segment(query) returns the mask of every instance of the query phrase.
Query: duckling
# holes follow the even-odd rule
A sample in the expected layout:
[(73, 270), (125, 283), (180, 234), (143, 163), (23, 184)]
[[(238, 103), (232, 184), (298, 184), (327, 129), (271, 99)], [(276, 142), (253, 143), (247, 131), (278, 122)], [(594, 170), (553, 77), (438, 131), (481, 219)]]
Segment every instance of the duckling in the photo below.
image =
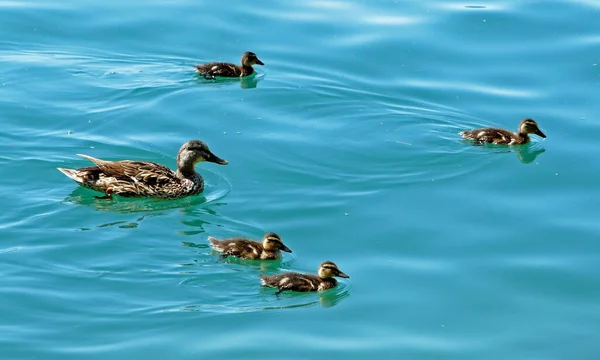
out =
[(258, 59), (257, 55), (252, 52), (245, 52), (241, 58), (241, 66), (236, 64), (220, 62), (213, 62), (195, 66), (196, 70), (207, 79), (213, 79), (217, 76), (222, 77), (242, 77), (250, 75), (254, 73), (253, 65), (265, 65), (262, 61)]
[(117, 161), (107, 161), (81, 154), (76, 154), (93, 162), (97, 166), (75, 169), (57, 168), (63, 173), (83, 187), (105, 193), (102, 197), (95, 196), (100, 199), (111, 199), (113, 194), (125, 197), (145, 197), (169, 199), (181, 198), (201, 193), (204, 188), (204, 180), (195, 170), (195, 164), (202, 161), (207, 161), (227, 166), (227, 161), (218, 157), (212, 153), (204, 142), (197, 140), (190, 140), (180, 148), (177, 158), (177, 172), (157, 163), (127, 160)]
[(209, 236), (208, 238), (213, 248), (221, 253), (221, 259), (232, 256), (244, 259), (265, 260), (274, 260), (280, 258), (282, 254), (280, 250), (291, 253), (292, 252), (283, 242), (279, 235), (272, 232), (265, 234), (262, 240), (262, 243), (244, 238), (233, 238), (221, 240)]
[(264, 275), (260, 275), (262, 286), (273, 287), (280, 290), (275, 294), (278, 295), (286, 290), (303, 292), (316, 291), (321, 291), (333, 288), (337, 285), (337, 281), (334, 277), (350, 278), (349, 276), (342, 272), (335, 263), (329, 261), (325, 261), (319, 267), (317, 276), (309, 274), (304, 274), (292, 272), (288, 272), (270, 276)]
[(477, 141), (479, 144), (488, 143), (499, 144), (516, 145), (527, 144), (530, 140), (528, 134), (535, 134), (543, 138), (547, 137), (539, 128), (537, 123), (533, 119), (527, 118), (520, 123), (518, 132), (512, 132), (504, 129), (496, 128), (484, 128), (467, 131), (463, 131), (459, 133), (464, 139)]

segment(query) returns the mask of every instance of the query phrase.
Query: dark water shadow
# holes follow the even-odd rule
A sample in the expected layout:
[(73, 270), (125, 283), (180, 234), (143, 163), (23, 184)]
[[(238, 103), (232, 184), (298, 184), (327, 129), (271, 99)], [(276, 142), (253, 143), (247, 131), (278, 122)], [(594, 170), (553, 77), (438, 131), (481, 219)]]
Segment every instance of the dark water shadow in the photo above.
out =
[(196, 79), (199, 84), (227, 85), (238, 83), (242, 89), (248, 89), (257, 88), (258, 82), (264, 78), (265, 74), (256, 72), (249, 76), (238, 78), (217, 77), (215, 78), (206, 77), (198, 73), (195, 74)]
[[(223, 203), (217, 203), (204, 197), (199, 196), (192, 199), (168, 200), (142, 199), (136, 201), (131, 199), (121, 200), (102, 200), (76, 194), (72, 194), (61, 203), (75, 203), (79, 205), (85, 205), (93, 207), (97, 211), (105, 211), (115, 213), (126, 214), (144, 212), (148, 213), (130, 220), (121, 220), (104, 223), (91, 227), (84, 227), (77, 229), (80, 231), (87, 231), (95, 229), (110, 227), (116, 227), (124, 229), (133, 229), (138, 227), (140, 223), (148, 218), (161, 216), (170, 214), (168, 210), (178, 210), (182, 215), (193, 216), (193, 224), (185, 220), (181, 220), (182, 225), (193, 226), (194, 230), (179, 231), (178, 233), (182, 235), (193, 235), (205, 233), (204, 226), (211, 223), (202, 219), (202, 215), (218, 216), (217, 212), (203, 205), (208, 204), (218, 205)], [(193, 207), (197, 210), (191, 212), (188, 210)]]
[(304, 307), (318, 305), (325, 308), (333, 307), (346, 298), (350, 296), (351, 284), (350, 280), (341, 280), (335, 288), (321, 292), (295, 292), (287, 291), (275, 296), (277, 289), (270, 288), (261, 286), (260, 293), (268, 303), (259, 310), (269, 310), (288, 309), (300, 307)]
[[(160, 216), (164, 215), (164, 213), (156, 213), (144, 215), (133, 220), (128, 221), (122, 220), (124, 221), (115, 221), (94, 226), (96, 228), (102, 228), (111, 227), (115, 226), (122, 229), (134, 229), (138, 227), (140, 223), (148, 218)], [(93, 228), (87, 227), (83, 227), (78, 229), (80, 231), (88, 231), (93, 230)]]
[[(344, 283), (340, 283), (336, 288), (322, 292), (305, 292), (307, 293), (293, 292), (283, 293), (279, 295), (275, 295), (275, 289), (270, 289), (261, 287), (257, 293), (253, 294), (249, 294), (247, 298), (243, 299), (239, 298), (235, 301), (239, 304), (229, 304), (225, 303), (211, 304), (207, 303), (201, 304), (192, 304), (180, 307), (157, 309), (156, 312), (190, 312), (221, 313), (235, 313), (254, 312), (276, 310), (288, 310), (315, 306), (319, 306), (323, 308), (330, 308), (336, 306), (342, 301), (350, 296), (350, 292)], [(257, 306), (247, 305), (242, 304), (246, 302), (250, 302), (263, 303)]]
[(468, 140), (463, 140), (463, 143), (484, 148), (491, 149), (495, 153), (515, 153), (517, 158), (521, 163), (525, 164), (529, 164), (535, 161), (539, 155), (547, 151), (540, 144), (531, 142), (527, 144), (521, 145), (516, 145), (508, 146), (510, 145), (487, 144), (481, 144)]
[(64, 204), (89, 206), (98, 211), (106, 211), (124, 213), (144, 212), (148, 211), (167, 210), (192, 207), (203, 205), (219, 200), (225, 197), (229, 191), (225, 190), (216, 191), (209, 194), (205, 194), (172, 200), (141, 198), (123, 198), (116, 196), (112, 199), (97, 199), (93, 196), (98, 194), (82, 188), (77, 188), (60, 203)]

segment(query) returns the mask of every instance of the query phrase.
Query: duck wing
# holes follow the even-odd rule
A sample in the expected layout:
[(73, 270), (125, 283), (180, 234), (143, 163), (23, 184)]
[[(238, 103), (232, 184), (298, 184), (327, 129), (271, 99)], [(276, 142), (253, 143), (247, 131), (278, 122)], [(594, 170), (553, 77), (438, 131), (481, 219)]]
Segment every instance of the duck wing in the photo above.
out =
[(208, 76), (235, 77), (239, 77), (242, 72), (239, 66), (231, 63), (215, 62), (206, 64), (200, 65), (195, 66), (198, 72), (199, 72), (203, 75)]
[(277, 288), (280, 290), (287, 290), (304, 292), (311, 291), (315, 291), (319, 290), (319, 286), (321, 283), (321, 279), (314, 275), (290, 272), (269, 276), (261, 275), (263, 286), (267, 286)]
[(241, 238), (234, 238), (230, 239), (227, 239), (215, 242), (211, 240), (211, 242), (216, 249), (222, 252), (222, 257), (231, 256), (247, 259), (259, 259), (263, 251), (263, 248), (261, 243), (252, 240)]
[(93, 162), (101, 171), (105, 177), (111, 177), (121, 181), (136, 183), (143, 183), (149, 186), (157, 186), (164, 185), (175, 182), (179, 183), (181, 181), (172, 170), (162, 165), (152, 162), (132, 161), (128, 160), (118, 161), (106, 161), (82, 154), (76, 154)]
[(506, 144), (511, 143), (515, 135), (511, 132), (507, 130), (498, 128), (483, 128), (469, 131), (465, 131), (461, 133), (463, 138), (473, 140), (479, 143), (483, 143)]

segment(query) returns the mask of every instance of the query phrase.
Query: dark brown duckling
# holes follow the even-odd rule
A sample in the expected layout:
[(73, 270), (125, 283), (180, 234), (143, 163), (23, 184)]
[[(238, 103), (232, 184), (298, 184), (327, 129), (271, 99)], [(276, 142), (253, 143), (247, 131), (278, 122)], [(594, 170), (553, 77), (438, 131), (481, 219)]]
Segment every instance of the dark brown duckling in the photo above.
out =
[(281, 257), (281, 251), (292, 252), (288, 247), (283, 244), (282, 240), (277, 234), (270, 232), (265, 235), (262, 240), (262, 243), (244, 238), (232, 238), (221, 240), (209, 236), (209, 240), (214, 249), (221, 252), (221, 258), (225, 258), (228, 256), (232, 256), (244, 259), (265, 260), (274, 260)]
[(290, 272), (283, 273), (270, 276), (264, 275), (260, 275), (262, 286), (272, 287), (279, 289), (277, 295), (287, 290), (292, 291), (304, 292), (317, 291), (321, 291), (333, 288), (337, 285), (337, 281), (334, 277), (350, 278), (349, 276), (342, 272), (334, 262), (326, 261), (320, 265), (317, 275), (305, 274)]
[(258, 59), (257, 55), (252, 52), (245, 52), (241, 58), (241, 65), (237, 65), (232, 63), (214, 62), (195, 66), (196, 70), (207, 79), (213, 79), (216, 77), (242, 77), (250, 75), (254, 73), (253, 65), (265, 65), (262, 61)]
[(484, 128), (467, 131), (463, 131), (459, 133), (464, 139), (476, 141), (481, 144), (485, 143), (514, 145), (519, 145), (528, 143), (530, 140), (529, 134), (535, 134), (543, 138), (547, 137), (539, 128), (537, 123), (533, 119), (527, 118), (520, 123), (518, 132), (512, 132), (504, 129), (496, 128)]

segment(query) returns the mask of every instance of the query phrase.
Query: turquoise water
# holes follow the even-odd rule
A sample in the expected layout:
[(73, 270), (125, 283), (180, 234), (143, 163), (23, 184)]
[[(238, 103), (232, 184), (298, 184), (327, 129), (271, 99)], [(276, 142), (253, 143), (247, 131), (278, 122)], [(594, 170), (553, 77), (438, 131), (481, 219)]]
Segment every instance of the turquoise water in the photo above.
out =
[[(594, 0), (457, 2), (442, 0), (412, 1), (232, 1), (225, 3), (186, 1), (0, 1), (0, 202), (0, 351), (2, 359), (238, 359), (242, 358), (327, 359), (600, 359), (600, 286), (598, 152), (600, 101), (600, 3)], [(107, 159), (153, 160), (174, 168), (177, 149), (188, 139), (201, 139), (230, 165), (200, 164), (196, 167), (208, 183), (204, 195), (175, 201), (131, 200), (99, 201), (55, 169), (89, 166), (76, 152)], [(334, 290), (319, 294), (284, 294), (278, 298), (259, 286), (258, 274), (288, 270), (313, 272), (323, 260), (332, 260), (351, 277)], [(276, 231), (294, 252), (278, 263), (220, 261), (207, 245), (207, 235), (260, 237), (267, 231)], [(548, 137), (519, 148), (470, 146), (458, 139), (458, 130), (496, 125), (514, 130), (524, 117), (535, 118)], [(209, 82), (193, 74), (193, 64), (211, 61), (236, 61), (248, 49), (266, 63), (252, 80)]]

